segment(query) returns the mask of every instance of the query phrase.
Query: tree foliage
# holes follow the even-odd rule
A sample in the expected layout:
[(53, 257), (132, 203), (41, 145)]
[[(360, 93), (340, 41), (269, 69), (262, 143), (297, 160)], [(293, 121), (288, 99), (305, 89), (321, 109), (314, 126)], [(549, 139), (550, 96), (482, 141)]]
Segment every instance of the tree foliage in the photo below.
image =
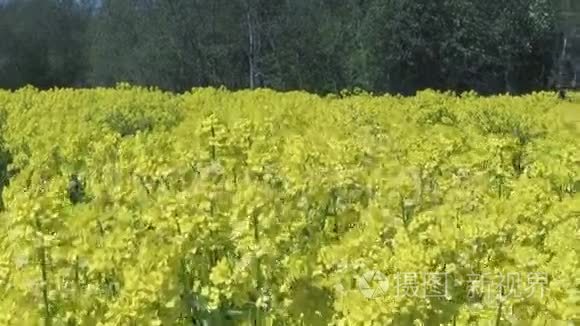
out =
[(184, 91), (197, 86), (225, 86), (232, 89), (266, 87), (283, 90), (302, 89), (321, 93), (336, 92), (357, 87), (372, 91), (409, 94), (424, 88), (478, 91), (482, 93), (510, 92), (517, 93), (546, 88), (553, 65), (556, 35), (554, 10), (549, 0), (486, 1), (464, 0), (397, 0), (339, 1), (303, 0), (291, 1), (233, 0), (200, 1), (108, 0), (98, 1), (21, 0), (9, 2), (0, 8), (0, 77), (0, 87), (16, 88), (29, 83), (39, 87), (80, 85), (109, 86), (121, 82), (160, 87), (167, 90)]

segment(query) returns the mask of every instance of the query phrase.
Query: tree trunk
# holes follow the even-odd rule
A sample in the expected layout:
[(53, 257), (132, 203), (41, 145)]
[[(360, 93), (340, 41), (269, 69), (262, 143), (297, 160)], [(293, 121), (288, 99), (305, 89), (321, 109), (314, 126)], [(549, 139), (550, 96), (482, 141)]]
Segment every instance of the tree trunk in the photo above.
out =
[(257, 71), (256, 66), (256, 40), (255, 21), (254, 23), (255, 15), (254, 11), (255, 9), (252, 0), (247, 0), (247, 8), (246, 17), (248, 32), (248, 46), (249, 48), (248, 53), (249, 75), (249, 84), (251, 89), (254, 89), (256, 84), (255, 80)]

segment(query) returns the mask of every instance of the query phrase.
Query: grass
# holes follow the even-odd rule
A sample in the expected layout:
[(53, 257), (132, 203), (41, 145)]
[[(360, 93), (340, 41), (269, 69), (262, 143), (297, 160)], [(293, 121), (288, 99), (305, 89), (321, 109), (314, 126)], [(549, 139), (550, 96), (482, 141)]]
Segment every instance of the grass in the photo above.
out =
[(561, 111), (562, 117), (564, 120), (566, 125), (573, 129), (580, 135), (580, 92), (567, 93), (568, 99), (560, 103), (557, 108)]

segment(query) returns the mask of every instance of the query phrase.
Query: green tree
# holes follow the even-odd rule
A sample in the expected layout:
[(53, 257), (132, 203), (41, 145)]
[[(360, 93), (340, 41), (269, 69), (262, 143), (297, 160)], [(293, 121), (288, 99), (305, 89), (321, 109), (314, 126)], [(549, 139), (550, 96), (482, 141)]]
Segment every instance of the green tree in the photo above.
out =
[(357, 87), (372, 91), (410, 94), (425, 88), (462, 91), (474, 89), (482, 93), (512, 92), (519, 93), (547, 87), (554, 60), (555, 14), (550, 0), (479, 1), (473, 0), (278, 0), (274, 1), (256, 0), (166, 0), (83, 0), (23, 0), (9, 2), (0, 9), (0, 86), (14, 88), (30, 83), (39, 87), (85, 85), (110, 86), (120, 82), (159, 87), (166, 90), (182, 91), (201, 86), (226, 86), (233, 89), (263, 87), (285, 90), (302, 89), (322, 94)]
[(17, 88), (29, 84), (43, 88), (58, 86), (70, 86), (82, 84), (87, 66), (85, 47), (86, 13), (78, 3), (72, 0), (22, 0), (9, 2), (0, 7), (0, 75), (0, 87), (7, 88)]

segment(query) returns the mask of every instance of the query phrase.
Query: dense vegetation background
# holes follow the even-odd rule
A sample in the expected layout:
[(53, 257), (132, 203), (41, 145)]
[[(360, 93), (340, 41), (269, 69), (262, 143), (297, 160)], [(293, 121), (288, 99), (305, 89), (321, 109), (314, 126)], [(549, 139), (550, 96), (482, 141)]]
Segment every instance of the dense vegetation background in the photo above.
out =
[[(569, 101), (560, 101), (553, 93), (535, 92), (526, 96), (461, 94), (419, 89), (520, 93), (562, 86), (566, 47), (550, 0), (0, 0), (0, 325), (318, 325), (464, 325), (488, 322), (501, 326), (523, 321), (533, 326), (580, 322), (580, 257), (578, 241), (580, 222), (580, 93), (569, 93)], [(371, 96), (354, 88), (417, 96)], [(271, 89), (310, 91), (279, 92)]]
[(550, 0), (275, 0), (79, 0), (22, 0), (0, 2), (0, 88), (18, 88), (27, 84), (42, 88), (57, 86), (109, 86), (121, 81), (182, 92), (198, 86), (225, 86), (232, 89), (266, 87), (282, 90), (299, 89), (323, 93), (358, 87), (371, 91), (411, 94), (420, 89), (459, 90), (475, 90), (481, 93), (511, 92), (516, 93), (549, 88), (558, 46), (554, 9)]

